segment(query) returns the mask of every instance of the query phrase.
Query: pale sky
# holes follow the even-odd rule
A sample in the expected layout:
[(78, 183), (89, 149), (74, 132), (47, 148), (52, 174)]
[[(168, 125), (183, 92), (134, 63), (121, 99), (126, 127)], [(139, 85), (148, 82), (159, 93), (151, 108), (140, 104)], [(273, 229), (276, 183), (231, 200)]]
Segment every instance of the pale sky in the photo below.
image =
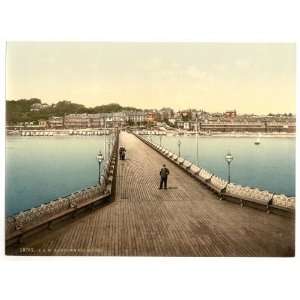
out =
[(217, 44), (188, 43), (120, 43), (76, 42), (8, 42), (7, 47), (6, 72), (6, 100), (36, 97), (49, 104), (64, 100), (68, 100), (90, 107), (115, 102), (125, 106), (134, 106), (140, 108), (154, 108), (171, 107), (176, 110), (190, 108), (203, 109), (210, 112), (223, 112), (227, 110), (235, 109), (240, 113), (261, 113), (296, 112), (296, 46), (292, 44)]

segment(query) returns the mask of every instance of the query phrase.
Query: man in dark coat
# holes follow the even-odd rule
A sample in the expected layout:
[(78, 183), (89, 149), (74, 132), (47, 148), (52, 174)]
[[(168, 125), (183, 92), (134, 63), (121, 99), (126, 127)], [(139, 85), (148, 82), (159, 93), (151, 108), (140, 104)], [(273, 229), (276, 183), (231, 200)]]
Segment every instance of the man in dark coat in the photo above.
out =
[(126, 150), (124, 146), (120, 146), (119, 151), (120, 160), (125, 160), (125, 154)]
[(160, 171), (160, 185), (159, 189), (163, 189), (162, 188), (164, 184), (164, 189), (167, 189), (167, 181), (169, 173), (170, 173), (168, 169), (167, 169), (165, 164), (163, 164), (163, 168)]
[(122, 160), (125, 160), (125, 156), (126, 150), (124, 146), (122, 149)]

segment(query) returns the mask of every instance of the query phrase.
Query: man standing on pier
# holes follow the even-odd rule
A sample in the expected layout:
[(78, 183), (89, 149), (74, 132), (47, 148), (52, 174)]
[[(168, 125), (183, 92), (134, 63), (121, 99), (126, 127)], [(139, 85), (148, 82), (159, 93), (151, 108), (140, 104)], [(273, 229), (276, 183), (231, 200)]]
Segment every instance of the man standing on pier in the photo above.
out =
[(163, 189), (162, 188), (164, 184), (164, 189), (167, 189), (167, 181), (169, 173), (170, 173), (168, 169), (167, 169), (165, 164), (163, 164), (163, 168), (160, 171), (160, 185), (159, 189)]

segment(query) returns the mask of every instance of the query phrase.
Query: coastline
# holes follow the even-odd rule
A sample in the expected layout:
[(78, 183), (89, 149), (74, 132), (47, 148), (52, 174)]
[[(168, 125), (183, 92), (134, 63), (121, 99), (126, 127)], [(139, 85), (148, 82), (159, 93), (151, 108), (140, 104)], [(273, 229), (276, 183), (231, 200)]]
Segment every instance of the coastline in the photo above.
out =
[[(85, 128), (83, 129), (58, 129), (32, 130), (28, 129), (22, 130), (7, 130), (6, 133), (7, 136), (21, 136), (25, 137), (30, 136), (56, 136), (67, 135), (74, 136), (83, 135), (87, 136), (96, 135), (107, 135), (112, 130), (107, 128), (106, 130), (102, 128), (98, 129)], [(296, 133), (278, 132), (218, 132), (200, 132), (198, 135), (199, 138), (213, 138), (217, 137), (228, 138), (291, 138), (296, 138)], [(196, 132), (177, 130), (171, 130), (173, 131), (165, 130), (166, 131), (158, 130), (136, 130), (140, 135), (169, 136), (196, 136)]]
[[(282, 132), (284, 133), (274, 132), (275, 133), (270, 132), (266, 133), (258, 132), (222, 132), (204, 133), (202, 132), (198, 134), (199, 139), (200, 138), (207, 138), (222, 137), (227, 138), (225, 137), (232, 138), (285, 138), (296, 138), (296, 133), (290, 133)], [(187, 131), (186, 132), (178, 131), (176, 132), (172, 131), (160, 132), (154, 131), (156, 132), (152, 132), (152, 135), (176, 136), (196, 136), (196, 133)], [(142, 135), (151, 135), (150, 131), (137, 131)]]
[(219, 133), (221, 134), (216, 133), (209, 136), (214, 137), (227, 137), (246, 138), (250, 137), (251, 138), (290, 138), (296, 138), (296, 133), (266, 133), (262, 134), (250, 133), (252, 134), (246, 133), (240, 133), (236, 134), (228, 133), (229, 134), (223, 133)]

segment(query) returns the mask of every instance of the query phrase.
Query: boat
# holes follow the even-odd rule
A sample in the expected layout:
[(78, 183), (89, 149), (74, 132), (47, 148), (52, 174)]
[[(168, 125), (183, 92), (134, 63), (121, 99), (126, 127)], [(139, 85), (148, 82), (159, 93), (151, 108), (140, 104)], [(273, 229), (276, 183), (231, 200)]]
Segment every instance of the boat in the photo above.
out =
[(255, 145), (259, 145), (260, 143), (260, 137), (258, 137), (254, 143)]

